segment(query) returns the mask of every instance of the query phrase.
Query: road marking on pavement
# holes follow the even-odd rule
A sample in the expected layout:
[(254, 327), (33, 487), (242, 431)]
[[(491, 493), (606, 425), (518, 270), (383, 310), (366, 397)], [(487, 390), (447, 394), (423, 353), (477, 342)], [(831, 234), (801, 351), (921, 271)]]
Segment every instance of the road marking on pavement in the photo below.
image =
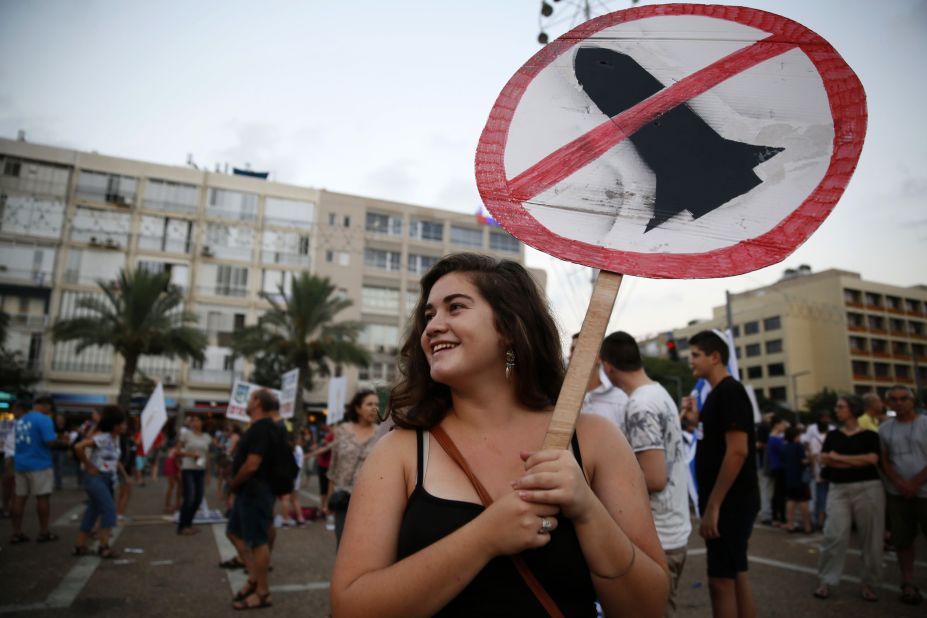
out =
[[(28, 604), (0, 606), (0, 614), (7, 613), (67, 608), (81, 592), (101, 562), (101, 558), (94, 556), (86, 556), (77, 559), (75, 566), (69, 571), (58, 585), (48, 596), (44, 602)], [(110, 543), (114, 545), (123, 528), (118, 526), (111, 531)]]
[[(237, 556), (237, 552), (234, 546), (225, 534), (226, 524), (216, 524), (211, 526), (213, 534), (220, 556), (220, 561), (225, 561)], [(226, 573), (232, 594), (236, 594), (247, 582), (247, 576), (244, 569), (226, 569)]]
[[(753, 555), (749, 555), (749, 562), (756, 563), (801, 573), (812, 575), (818, 577), (817, 569), (794, 564), (776, 560), (764, 558)], [(841, 581), (857, 584), (861, 583), (861, 579), (857, 577), (845, 575), (841, 577)], [(885, 590), (893, 591), (897, 590), (897, 585), (892, 585), (885, 583), (880, 583), (875, 586)]]
[[(224, 525), (212, 525), (212, 529), (222, 562), (238, 555), (236, 549), (226, 536)], [(303, 584), (283, 584), (270, 586), (270, 592), (285, 593), (329, 589), (329, 582), (322, 581), (320, 582), (310, 582)], [(235, 594), (247, 584), (248, 579), (244, 569), (227, 569), (226, 572), (232, 594)]]
[(62, 527), (75, 526), (79, 525), (79, 516), (84, 510), (86, 506), (82, 501), (67, 511), (52, 523), (52, 527)]

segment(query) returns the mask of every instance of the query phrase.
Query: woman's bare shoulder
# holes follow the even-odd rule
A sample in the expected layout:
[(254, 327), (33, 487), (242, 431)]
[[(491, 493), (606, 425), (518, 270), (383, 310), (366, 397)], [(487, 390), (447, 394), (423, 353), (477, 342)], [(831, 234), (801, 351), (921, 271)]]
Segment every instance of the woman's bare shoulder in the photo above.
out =
[(371, 458), (376, 457), (382, 460), (390, 460), (399, 459), (403, 461), (409, 460), (414, 463), (417, 449), (416, 434), (415, 430), (403, 429), (395, 427), (378, 440), (371, 454)]

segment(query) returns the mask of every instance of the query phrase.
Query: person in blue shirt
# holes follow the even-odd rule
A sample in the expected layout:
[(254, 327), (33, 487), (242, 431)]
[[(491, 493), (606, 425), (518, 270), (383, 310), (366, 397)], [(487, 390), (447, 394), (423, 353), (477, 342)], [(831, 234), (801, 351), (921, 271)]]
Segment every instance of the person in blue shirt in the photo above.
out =
[(26, 542), (30, 539), (22, 533), (22, 524), (26, 501), (30, 495), (35, 495), (40, 532), (37, 538), (38, 542), (56, 541), (59, 537), (49, 530), (50, 494), (52, 493), (54, 480), (53, 475), (52, 449), (58, 445), (54, 424), (50, 416), (52, 409), (52, 400), (46, 396), (35, 400), (31, 410), (17, 419), (15, 425), (15, 493), (12, 512), (13, 534), (9, 543), (14, 544)]

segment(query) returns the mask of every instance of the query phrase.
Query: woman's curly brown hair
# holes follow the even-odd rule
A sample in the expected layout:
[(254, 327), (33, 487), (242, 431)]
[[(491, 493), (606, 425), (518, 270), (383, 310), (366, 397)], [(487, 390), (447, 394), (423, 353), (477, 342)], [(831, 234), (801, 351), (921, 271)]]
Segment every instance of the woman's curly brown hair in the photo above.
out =
[(509, 347), (515, 352), (516, 362), (513, 374), (516, 396), (521, 404), (532, 409), (543, 409), (555, 404), (564, 376), (559, 335), (546, 301), (535, 282), (522, 265), (515, 262), (472, 253), (460, 253), (446, 256), (437, 262), (421, 280), (421, 295), (400, 352), (399, 366), (400, 380), (391, 392), (389, 410), (397, 426), (405, 428), (430, 428), (440, 424), (452, 404), (450, 387), (432, 380), (429, 364), (421, 345), (421, 338), (426, 326), (424, 308), (433, 285), (442, 277), (450, 273), (466, 273), (493, 310), (495, 327)]

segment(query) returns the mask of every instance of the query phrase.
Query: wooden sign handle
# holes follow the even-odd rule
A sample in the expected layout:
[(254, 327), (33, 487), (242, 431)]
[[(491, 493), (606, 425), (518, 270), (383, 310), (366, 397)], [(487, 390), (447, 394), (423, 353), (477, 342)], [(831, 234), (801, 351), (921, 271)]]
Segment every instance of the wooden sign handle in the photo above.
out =
[(590, 301), (553, 414), (543, 444), (544, 449), (556, 448), (565, 449), (570, 444), (590, 376), (602, 343), (622, 279), (623, 275), (607, 271), (600, 271), (596, 280)]

